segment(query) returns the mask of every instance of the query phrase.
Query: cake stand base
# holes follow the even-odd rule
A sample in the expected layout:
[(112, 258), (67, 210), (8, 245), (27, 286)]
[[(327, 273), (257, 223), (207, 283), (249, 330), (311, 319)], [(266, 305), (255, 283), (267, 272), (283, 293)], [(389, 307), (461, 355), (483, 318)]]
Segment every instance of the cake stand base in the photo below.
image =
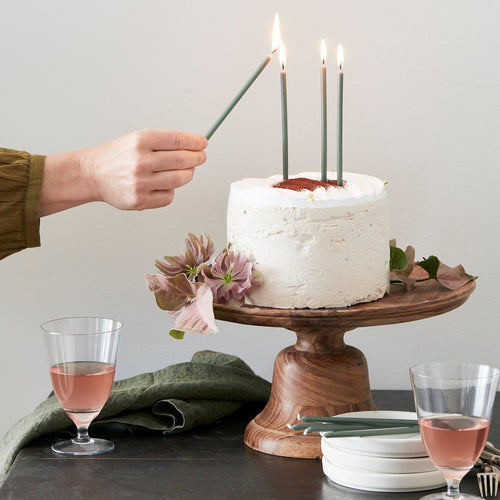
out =
[[(291, 457), (312, 458), (320, 458), (320, 436), (316, 434), (303, 435), (289, 429), (288, 425), (295, 423), (298, 415), (333, 415), (353, 411), (376, 409), (370, 390), (368, 369), (365, 357), (362, 352), (352, 346), (345, 346), (332, 352), (310, 352), (299, 350), (294, 346), (287, 347), (279, 353), (275, 361), (271, 396), (266, 407), (247, 427), (245, 433), (245, 443), (250, 447), (269, 454)], [(324, 340), (336, 337), (325, 336)]]
[(249, 306), (237, 307), (214, 305), (216, 318), (239, 323), (266, 326), (280, 326), (294, 331), (297, 336), (297, 342), (281, 351), (276, 357), (270, 398), (264, 410), (249, 423), (245, 432), (245, 443), (255, 450), (274, 455), (298, 458), (321, 458), (320, 436), (316, 434), (305, 435), (301, 432), (291, 430), (288, 426), (296, 423), (298, 415), (330, 416), (353, 411), (376, 410), (371, 394), (367, 362), (363, 352), (344, 343), (344, 333), (357, 327), (406, 322), (426, 318), (447, 312), (463, 304), (475, 288), (473, 281), (456, 290), (446, 290), (437, 283), (429, 281), (421, 284), (410, 292), (406, 292), (399, 286), (393, 286), (389, 295), (377, 301), (341, 309), (278, 309)]

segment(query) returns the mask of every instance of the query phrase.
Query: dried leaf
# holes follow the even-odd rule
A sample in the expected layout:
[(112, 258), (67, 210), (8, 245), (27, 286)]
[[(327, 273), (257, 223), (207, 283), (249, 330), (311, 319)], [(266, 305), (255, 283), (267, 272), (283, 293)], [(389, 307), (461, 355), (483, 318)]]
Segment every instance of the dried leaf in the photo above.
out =
[(462, 265), (459, 265), (453, 268), (452, 268), (441, 263), (437, 272), (437, 281), (441, 284), (447, 288), (452, 290), (457, 289), (464, 285), (470, 281), (477, 279), (478, 278), (467, 273)]
[(409, 279), (410, 277), (416, 281), (421, 281), (429, 279), (429, 275), (427, 271), (418, 265), (415, 265), (409, 275)]
[[(390, 240), (391, 262), (390, 260), (391, 281), (403, 283), (408, 291), (415, 287), (417, 282), (434, 279), (448, 289), (456, 289), (477, 278), (467, 273), (461, 265), (451, 268), (440, 262), (436, 256), (432, 255), (422, 261), (418, 262), (414, 262), (415, 252), (414, 247), (408, 246), (405, 252), (396, 247), (396, 240)], [(402, 267), (406, 260), (406, 267)]]

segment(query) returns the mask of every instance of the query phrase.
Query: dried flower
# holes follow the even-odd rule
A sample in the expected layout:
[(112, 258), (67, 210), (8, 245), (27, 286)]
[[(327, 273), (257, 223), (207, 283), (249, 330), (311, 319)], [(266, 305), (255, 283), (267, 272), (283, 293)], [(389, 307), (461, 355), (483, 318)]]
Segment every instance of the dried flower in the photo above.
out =
[(198, 267), (208, 261), (214, 253), (214, 246), (212, 240), (207, 234), (203, 233), (199, 236), (188, 233), (185, 241), (186, 245), (185, 254), (174, 257), (165, 256), (164, 261), (156, 260), (155, 263), (160, 272), (166, 276), (171, 277), (181, 274), (185, 274), (191, 281), (195, 280), (198, 274)]
[(156, 266), (162, 274), (145, 274), (146, 283), (155, 296), (157, 304), (161, 309), (166, 310), (175, 321), (174, 329), (170, 330), (170, 335), (178, 339), (182, 339), (185, 331), (204, 334), (217, 332), (212, 302), (241, 305), (250, 288), (260, 281), (260, 275), (253, 268), (253, 264), (242, 255), (227, 249), (217, 256), (211, 266), (208, 262), (214, 251), (213, 241), (205, 234), (198, 236), (187, 234), (185, 254), (175, 257), (164, 257), (165, 261), (156, 261)]
[(185, 274), (181, 274), (170, 278), (160, 274), (146, 274), (145, 277), (149, 288), (155, 295), (157, 305), (163, 310), (167, 310), (172, 318), (176, 320), (174, 330), (182, 332), (186, 330), (203, 334), (215, 333), (217, 329), (214, 316), (212, 303), (213, 299), (210, 288), (205, 283), (195, 283), (188, 280)]
[(169, 311), (177, 311), (186, 305), (196, 297), (196, 290), (193, 283), (188, 280), (186, 275), (182, 274), (172, 277), (167, 277), (161, 274), (145, 274), (146, 282), (149, 288), (155, 295), (157, 304), (161, 309)]
[(196, 283), (196, 297), (179, 310), (168, 314), (175, 320), (174, 331), (188, 331), (201, 334), (212, 334), (218, 331), (215, 321), (213, 309), (213, 297), (211, 291), (207, 285), (203, 283)]
[(258, 282), (260, 277), (254, 271), (252, 262), (242, 255), (233, 251), (228, 249), (217, 256), (215, 260), (210, 268), (204, 268), (201, 272), (204, 282), (211, 288), (214, 298), (214, 302), (233, 305), (240, 305), (244, 302), (244, 298), (253, 285)]

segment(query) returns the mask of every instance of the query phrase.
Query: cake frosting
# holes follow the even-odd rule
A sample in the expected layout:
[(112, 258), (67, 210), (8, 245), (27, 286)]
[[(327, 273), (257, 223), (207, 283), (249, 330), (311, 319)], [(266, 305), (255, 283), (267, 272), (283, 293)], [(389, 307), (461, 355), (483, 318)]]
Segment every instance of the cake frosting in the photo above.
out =
[[(227, 238), (233, 249), (249, 257), (263, 276), (263, 283), (251, 291), (247, 298), (251, 304), (279, 308), (336, 308), (379, 299), (389, 290), (389, 247), (388, 204), (384, 181), (371, 176), (345, 172), (343, 178), (345, 183), (342, 187), (324, 185), (312, 190), (296, 188), (288, 189), (277, 187), (282, 176), (242, 179), (231, 184), (227, 212)], [(289, 178), (302, 178), (319, 180), (319, 173), (305, 172)], [(330, 172), (327, 178), (336, 178)]]

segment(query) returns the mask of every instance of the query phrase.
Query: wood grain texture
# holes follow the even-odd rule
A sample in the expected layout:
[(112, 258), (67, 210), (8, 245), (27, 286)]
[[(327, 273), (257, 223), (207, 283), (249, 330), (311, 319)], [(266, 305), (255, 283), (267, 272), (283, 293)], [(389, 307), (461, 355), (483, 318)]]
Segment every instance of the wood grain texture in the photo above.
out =
[(261, 326), (272, 326), (283, 327), (295, 331), (296, 326), (344, 326), (352, 328), (414, 321), (442, 314), (454, 309), (464, 303), (475, 289), (475, 280), (456, 290), (447, 290), (434, 280), (425, 282), (419, 283), (414, 290), (408, 292), (400, 285), (392, 285), (389, 294), (377, 301), (354, 305), (350, 307), (334, 309), (280, 309), (246, 305), (239, 307), (235, 307), (218, 304), (214, 304), (214, 311), (217, 319), (238, 323)]
[(245, 430), (245, 443), (255, 450), (274, 455), (299, 458), (317, 458), (321, 455), (319, 435), (305, 435), (286, 426), (297, 422), (297, 415), (333, 415), (353, 411), (372, 410), (376, 409), (371, 395), (367, 362), (362, 352), (344, 343), (344, 333), (357, 327), (407, 322), (427, 318), (448, 312), (462, 305), (475, 289), (475, 282), (471, 282), (456, 290), (447, 290), (433, 280), (419, 284), (413, 291), (407, 292), (400, 285), (392, 285), (390, 294), (377, 301), (339, 309), (279, 309), (250, 306), (235, 307), (214, 305), (216, 319), (251, 325), (283, 327), (294, 331), (298, 337), (295, 345), (287, 347), (277, 355), (274, 366), (271, 396), (264, 410), (251, 421)]

